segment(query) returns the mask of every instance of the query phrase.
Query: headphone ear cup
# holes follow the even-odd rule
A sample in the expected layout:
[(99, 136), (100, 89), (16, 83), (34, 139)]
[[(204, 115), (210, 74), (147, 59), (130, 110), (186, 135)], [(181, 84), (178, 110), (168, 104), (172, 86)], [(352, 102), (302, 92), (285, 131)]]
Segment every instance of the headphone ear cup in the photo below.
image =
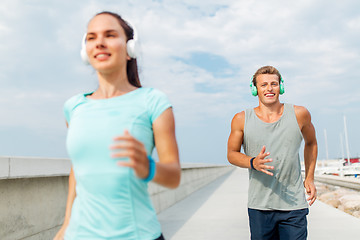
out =
[(131, 39), (127, 41), (127, 54), (132, 58), (136, 59), (138, 54), (138, 49), (136, 41), (133, 39)]
[(284, 94), (285, 91), (284, 86), (284, 82), (282, 78), (281, 77), (280, 83), (280, 87), (279, 85), (280, 89), (279, 91), (280, 95)]
[(251, 92), (253, 96), (257, 96), (258, 93), (257, 88), (257, 87), (253, 85), (253, 81), (251, 81), (250, 88), (251, 88)]
[(126, 22), (131, 29), (132, 27), (133, 33), (132, 39), (129, 39), (127, 42), (127, 47), (126, 45), (127, 51), (128, 56), (134, 59), (136, 59), (139, 55), (139, 47), (137, 31), (135, 25), (133, 24), (128, 20)]
[(81, 58), (84, 63), (88, 65), (90, 64), (88, 56), (86, 52), (86, 35), (85, 33), (82, 39), (82, 45), (80, 53)]

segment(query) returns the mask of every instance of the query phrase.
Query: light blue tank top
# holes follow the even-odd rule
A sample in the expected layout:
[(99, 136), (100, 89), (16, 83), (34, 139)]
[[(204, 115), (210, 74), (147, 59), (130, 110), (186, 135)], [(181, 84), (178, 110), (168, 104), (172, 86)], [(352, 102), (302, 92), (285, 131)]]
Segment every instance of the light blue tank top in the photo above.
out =
[(299, 155), (299, 150), (302, 139), (302, 134), (298, 125), (295, 113), (294, 106), (289, 104), (284, 104), (283, 114), (279, 120), (273, 123), (267, 123), (259, 119), (253, 109), (246, 109), (245, 114), (244, 139), (243, 147), (246, 155), (255, 157), (260, 153), (262, 146), (266, 145), (266, 152), (270, 152), (270, 156), (266, 158), (272, 158), (273, 162), (266, 164), (274, 167), (273, 176), (268, 175), (259, 171), (249, 169), (248, 207), (253, 209), (264, 210), (293, 210), (307, 208), (308, 205), (306, 201), (301, 172), (301, 167)]
[(68, 124), (67, 147), (68, 153), (72, 161), (76, 182), (76, 197), (72, 208), (70, 222), (65, 235), (65, 240), (134, 239), (142, 239), (146, 240), (155, 239), (161, 235), (161, 228), (147, 190), (148, 184), (136, 177), (132, 169), (118, 166), (117, 161), (128, 161), (128, 159), (111, 159), (112, 152), (109, 148), (115, 136), (123, 135), (125, 128), (133, 136), (144, 144), (148, 155), (152, 153), (154, 146), (154, 141), (152, 124), (161, 113), (171, 106), (166, 96), (160, 91), (150, 88), (139, 88), (126, 94), (108, 99), (95, 100), (86, 98), (86, 94), (80, 94), (71, 98), (65, 103), (64, 110)]

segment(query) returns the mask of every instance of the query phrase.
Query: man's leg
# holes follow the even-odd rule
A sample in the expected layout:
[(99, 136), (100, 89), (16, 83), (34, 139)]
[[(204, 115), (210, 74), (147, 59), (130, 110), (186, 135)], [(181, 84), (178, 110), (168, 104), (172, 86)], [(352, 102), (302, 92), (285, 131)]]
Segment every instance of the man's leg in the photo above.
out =
[(303, 209), (283, 212), (282, 216), (282, 220), (279, 223), (278, 228), (280, 239), (283, 240), (289, 239), (294, 240), (303, 240), (307, 239), (307, 220), (306, 216), (308, 215), (309, 211), (307, 208)]
[(274, 211), (265, 211), (253, 209), (251, 209), (249, 207), (248, 211), (250, 228), (251, 236), (251, 240), (275, 240), (279, 239), (279, 235), (277, 229), (277, 225), (276, 218)]

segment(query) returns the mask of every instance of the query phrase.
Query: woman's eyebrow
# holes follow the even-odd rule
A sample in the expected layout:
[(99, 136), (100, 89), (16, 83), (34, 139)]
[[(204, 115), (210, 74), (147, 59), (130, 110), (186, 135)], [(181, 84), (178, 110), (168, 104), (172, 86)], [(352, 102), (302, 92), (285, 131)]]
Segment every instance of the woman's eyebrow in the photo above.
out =
[[(110, 33), (117, 32), (117, 31), (113, 29), (109, 29), (109, 30), (104, 31), (104, 33)], [(88, 32), (87, 35), (95, 35), (98, 33), (92, 32)]]

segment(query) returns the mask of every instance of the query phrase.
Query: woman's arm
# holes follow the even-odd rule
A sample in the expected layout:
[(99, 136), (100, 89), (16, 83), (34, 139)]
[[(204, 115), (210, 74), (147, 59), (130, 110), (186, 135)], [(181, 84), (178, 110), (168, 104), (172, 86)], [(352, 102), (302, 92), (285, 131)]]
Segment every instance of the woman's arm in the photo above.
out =
[[(171, 108), (167, 108), (153, 123), (153, 128), (155, 143), (159, 158), (159, 162), (156, 163), (156, 173), (153, 179), (153, 181), (163, 186), (171, 188), (175, 188), (179, 185), (180, 181), (181, 168), (180, 167), (178, 150), (175, 135), (175, 123), (173, 113)], [(128, 131), (125, 131), (123, 136), (114, 137), (115, 144), (111, 146), (111, 149), (116, 150), (123, 150), (121, 151), (117, 151), (112, 154), (112, 158), (121, 158), (128, 157), (130, 161), (119, 161), (118, 164), (120, 166), (133, 168), (137, 177), (144, 179), (148, 177), (149, 173), (149, 162), (146, 150), (142, 142), (139, 141), (130, 135)]]
[(181, 170), (179, 161), (179, 157), (178, 148), (175, 135), (175, 122), (173, 113), (172, 108), (168, 108), (154, 121), (153, 126), (154, 136), (155, 140), (155, 144), (159, 158), (159, 162), (157, 162), (156, 167), (156, 174), (153, 181), (163, 186), (171, 188), (175, 188), (179, 185), (180, 181)]
[(64, 223), (54, 238), (54, 240), (63, 240), (65, 232), (70, 220), (71, 212), (73, 203), (76, 196), (76, 181), (74, 175), (72, 167), (69, 175), (69, 179), (68, 194), (66, 206)]

